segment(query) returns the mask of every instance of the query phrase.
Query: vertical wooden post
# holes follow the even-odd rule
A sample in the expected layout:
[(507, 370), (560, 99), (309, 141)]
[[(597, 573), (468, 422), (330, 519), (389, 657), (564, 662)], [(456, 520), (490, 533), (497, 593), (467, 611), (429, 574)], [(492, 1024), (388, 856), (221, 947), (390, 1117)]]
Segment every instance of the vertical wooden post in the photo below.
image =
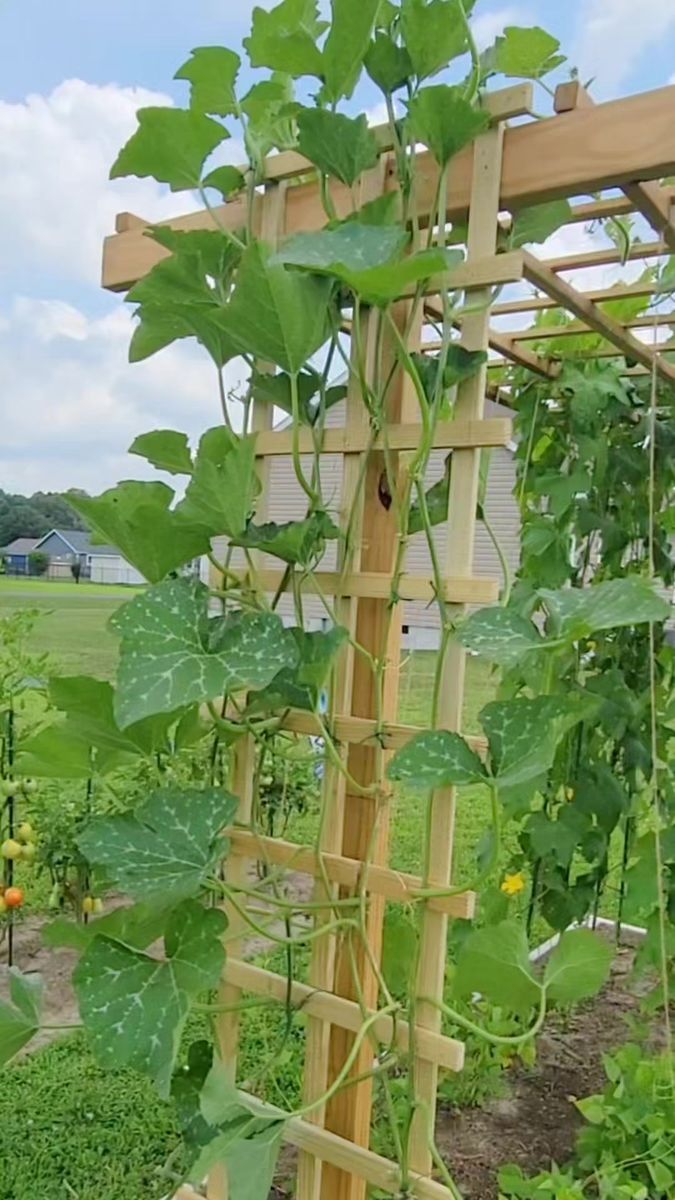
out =
[[(401, 614), (398, 606), (390, 620), (388, 601), (365, 598), (358, 600), (356, 620), (356, 639), (370, 654), (387, 662), (381, 709), (379, 715), (375, 682), (370, 664), (362, 655), (354, 655), (351, 685), (353, 716), (381, 717), (384, 722), (396, 720), (398, 704)], [(363, 534), (360, 569), (392, 575), (399, 541), (394, 505), (387, 502), (387, 473), (384, 453), (377, 451), (369, 456), (364, 485)], [(389, 808), (374, 798), (351, 794), (347, 785), (341, 853), (348, 857), (383, 864), (387, 861), (389, 836)], [(369, 1145), (372, 1099), (372, 1079), (368, 1077), (338, 1093), (327, 1106), (325, 1127), (360, 1146)], [(397, 367), (388, 395), (388, 421), (414, 421), (417, 417), (417, 401), (409, 378)], [(362, 1200), (365, 1194), (365, 1180), (325, 1163), (321, 1195), (336, 1200)], [(381, 774), (382, 750), (351, 744), (346, 761), (350, 775), (362, 786), (368, 786)], [(330, 1035), (328, 1082), (336, 1079), (354, 1043), (354, 1034), (334, 1026)], [(377, 1006), (378, 983), (362, 947), (354, 944), (354, 957), (364, 1000), (367, 1006)], [(370, 897), (368, 902), (367, 931), (368, 942), (376, 961), (380, 958), (384, 908), (382, 897)], [(342, 943), (336, 966), (334, 993), (358, 1000), (350, 956)], [(358, 1076), (368, 1072), (372, 1059), (372, 1047), (366, 1042), (355, 1062), (351, 1075)], [(393, 337), (388, 331), (383, 338), (383, 379), (397, 356)], [(401, 303), (394, 316), (403, 331), (410, 320), (410, 305)], [(396, 478), (397, 455), (390, 455), (388, 465)], [(419, 342), (419, 323), (415, 324), (411, 337)], [(368, 339), (375, 337), (375, 325), (369, 326)], [(374, 350), (367, 342), (364, 351), (368, 357)]]
[[(504, 126), (500, 124), (487, 132), (475, 144), (468, 240), (468, 259), (495, 254), (500, 191)], [(464, 449), (453, 452), (446, 543), (446, 574), (453, 577), (472, 576), (480, 459), (480, 449)], [(415, 1092), (420, 1104), (412, 1122), (410, 1146), (410, 1168), (426, 1176), (433, 1170), (428, 1135), (434, 1124), (438, 1081), (438, 1064), (418, 1056), (414, 1062)], [(428, 881), (433, 886), (446, 887), (451, 878), (455, 811), (455, 789), (440, 789), (433, 794), (429, 824), (430, 836), (425, 851)], [(418, 997), (442, 998), (447, 954), (447, 915), (426, 907), (423, 911), (417, 989)], [(440, 696), (439, 726), (452, 730), (461, 729), (466, 653), (455, 641), (447, 652)], [(468, 350), (488, 350), (490, 290), (470, 292), (472, 303), (484, 306), (463, 321), (462, 343)], [(460, 386), (455, 411), (457, 420), (482, 419), (488, 370), (484, 369)], [(417, 1026), (439, 1032), (442, 1018), (435, 1006), (417, 1001)]]
[[(250, 735), (239, 741), (235, 751), (233, 790), (239, 799), (237, 821), (245, 825), (251, 821), (255, 767), (255, 742)], [(268, 185), (262, 201), (261, 238), (274, 245), (282, 232), (285, 218), (286, 184), (282, 183)], [(234, 1081), (236, 1073), (239, 1032), (239, 1015), (235, 1007), (218, 1018), (216, 1032), (221, 1059)], [(256, 459), (256, 469), (262, 485), (256, 514), (259, 521), (265, 521), (269, 502), (269, 459), (261, 457)], [(207, 1200), (227, 1200), (228, 1192), (227, 1173), (224, 1165), (218, 1165), (210, 1174), (207, 1184)], [(254, 402), (251, 421), (252, 431), (259, 432), (271, 428), (273, 417), (272, 405)], [(230, 854), (227, 867), (228, 882), (245, 883), (248, 860), (245, 856)], [(219, 990), (219, 1003), (236, 1006), (241, 994), (239, 989), (223, 981)], [(230, 935), (234, 931), (244, 933), (245, 923), (239, 913), (231, 909), (228, 911)], [(228, 955), (235, 957), (241, 954), (241, 939), (228, 940)], [(275, 371), (274, 366), (258, 362), (257, 369)]]

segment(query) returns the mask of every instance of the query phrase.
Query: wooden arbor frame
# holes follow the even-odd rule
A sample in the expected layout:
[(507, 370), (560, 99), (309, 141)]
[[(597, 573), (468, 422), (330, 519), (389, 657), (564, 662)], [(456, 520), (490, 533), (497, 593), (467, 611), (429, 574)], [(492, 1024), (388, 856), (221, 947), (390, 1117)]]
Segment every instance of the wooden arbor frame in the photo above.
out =
[[(601, 307), (602, 301), (650, 293), (648, 283), (581, 293), (562, 277), (564, 271), (619, 261), (619, 254), (605, 250), (543, 262), (526, 251), (496, 254), (498, 215), (559, 198), (585, 198), (572, 209), (575, 223), (637, 211), (652, 225), (658, 240), (635, 250), (635, 258), (675, 251), (674, 192), (657, 181), (675, 172), (675, 86), (594, 107), (578, 84), (558, 88), (555, 117), (507, 126), (508, 119), (532, 117), (532, 87), (518, 84), (484, 99), (493, 121), (488, 132), (453, 161), (449, 177), (447, 220), (468, 224), (466, 263), (445, 279), (429, 281), (424, 309), (433, 319), (440, 287), (464, 289), (473, 303), (460, 325), (462, 343), (470, 350), (488, 349), (545, 377), (555, 377), (557, 364), (527, 348), (533, 330), (494, 330), (491, 317), (560, 306), (578, 319), (558, 333), (596, 331), (617, 352), (675, 382), (675, 366), (630, 332), (639, 322), (620, 323)], [(322, 588), (335, 595), (339, 619), (375, 657), (387, 657), (384, 712), (377, 723), (369, 671), (347, 651), (336, 672), (330, 721), (352, 777), (367, 785), (385, 755), (417, 731), (397, 722), (400, 621), (386, 621), (397, 531), (379, 496), (383, 450), (371, 444), (364, 406), (353, 383), (348, 393), (346, 428), (326, 431), (323, 450), (344, 455), (343, 512), (360, 493), (359, 542), (353, 561), (321, 575)], [(389, 869), (387, 806), (348, 792), (342, 775), (329, 769), (325, 785), (326, 818), (321, 851), (259, 836), (250, 828), (252, 747), (245, 744), (238, 757), (239, 823), (232, 833), (231, 874), (241, 877), (250, 858), (305, 872), (316, 879), (317, 896), (329, 902), (325, 887), (366, 896), (370, 953), (379, 959), (385, 903), (409, 903), (418, 895), (423, 880)], [(288, 1121), (284, 1137), (299, 1149), (298, 1200), (362, 1200), (367, 1184), (396, 1195), (402, 1187), (398, 1167), (369, 1149), (372, 1079), (365, 1077), (307, 1118)], [(473, 549), (480, 449), (508, 444), (510, 422), (483, 419), (487, 369), (460, 386), (454, 421), (438, 426), (435, 446), (454, 450), (446, 550), (446, 600), (456, 606), (496, 601), (498, 582), (472, 577)], [(290, 997), (307, 1015), (304, 1097), (307, 1103), (323, 1095), (344, 1064), (367, 1009), (377, 1009), (377, 985), (366, 956), (357, 954), (361, 996), (357, 996), (350, 965), (331, 936), (315, 941), (308, 984), (294, 982)], [(432, 1004), (417, 1004), (413, 1068), (420, 1107), (410, 1135), (411, 1191), (422, 1200), (450, 1200), (450, 1191), (433, 1179), (427, 1129), (435, 1111), (438, 1069), (462, 1069), (463, 1045), (441, 1033), (439, 1012)], [(267, 159), (265, 188), (255, 198), (254, 227), (270, 243), (289, 233), (319, 229), (325, 220), (316, 183), (306, 181), (313, 168), (300, 154), (290, 151)], [(167, 253), (144, 234), (146, 221), (124, 212), (104, 246), (103, 287), (123, 292)], [(475, 896), (469, 893), (424, 900), (418, 995), (441, 999), (448, 919), (472, 916)], [(452, 867), (454, 797), (451, 789), (434, 796), (426, 880), (441, 890), (448, 885)], [(388, 443), (400, 474), (418, 441), (417, 409), (402, 373), (392, 394)], [(243, 961), (232, 942), (222, 992), (229, 1002), (244, 992), (286, 999), (286, 979)], [(464, 651), (452, 646), (447, 660), (440, 717), (445, 728), (460, 728), (464, 687)], [(290, 452), (290, 433), (270, 428), (270, 410), (253, 412), (264, 495), (270, 458)], [(429, 222), (439, 174), (430, 154), (419, 155), (417, 206), (423, 224)], [(396, 186), (387, 132), (382, 129), (380, 165), (361, 183), (364, 200)], [(407, 1024), (382, 1016), (372, 1030), (376, 1043), (394, 1042), (405, 1053), (412, 1042)], [(220, 1048), (234, 1075), (238, 1034), (237, 1014), (220, 1017)], [(432, 599), (433, 581), (404, 574), (399, 591), (402, 600)], [(494, 286), (528, 281), (540, 294), (491, 304)], [(237, 200), (217, 210), (217, 220), (234, 231), (244, 223), (244, 203)], [(169, 222), (181, 230), (213, 227), (213, 216), (203, 210)], [(319, 732), (311, 713), (289, 713), (286, 727), (305, 734)], [(225, 1200), (227, 1179), (217, 1171), (207, 1183), (208, 1200)], [(355, 1076), (367, 1075), (374, 1051), (365, 1044), (353, 1067)], [(332, 194), (338, 213), (346, 215), (352, 202), (347, 190), (336, 184)], [(366, 355), (375, 328), (366, 312), (361, 333)], [(263, 572), (264, 583), (273, 591), (281, 580), (277, 572)], [(196, 1200), (197, 1192), (183, 1187), (181, 1200)], [(420, 321), (413, 333), (417, 349), (423, 340)], [(609, 189), (615, 194), (588, 201), (586, 197)]]

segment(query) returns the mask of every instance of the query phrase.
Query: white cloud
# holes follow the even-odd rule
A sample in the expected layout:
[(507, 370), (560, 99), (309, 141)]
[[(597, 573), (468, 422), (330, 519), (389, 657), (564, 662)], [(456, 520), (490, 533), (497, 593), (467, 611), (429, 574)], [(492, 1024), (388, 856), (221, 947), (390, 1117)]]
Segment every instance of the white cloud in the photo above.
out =
[(113, 231), (116, 212), (128, 210), (154, 221), (196, 207), (189, 194), (173, 195), (152, 181), (132, 179), (108, 181), (110, 165), (136, 126), (135, 113), (140, 106), (170, 104), (169, 97), (139, 88), (122, 88), (112, 85), (98, 86), (73, 78), (58, 85), (48, 96), (29, 95), (23, 103), (0, 103), (0, 224), (4, 233), (1, 272), (36, 271), (58, 274), (64, 279), (95, 284), (99, 281), (102, 238)]
[[(140, 459), (125, 454), (135, 435), (153, 428), (178, 428), (196, 439), (203, 430), (221, 420), (215, 369), (204, 351), (188, 343), (178, 343), (141, 364), (128, 365), (127, 350), (133, 324), (130, 311), (120, 302), (102, 317), (89, 318), (77, 308), (63, 303), (18, 297), (0, 322), (0, 393), (3, 397), (3, 436), (0, 451), (0, 478), (5, 489), (23, 492), (80, 487), (96, 493), (122, 478), (152, 475)], [(226, 370), (227, 386), (234, 387), (241, 379), (243, 367), (233, 362)]]
[(525, 23), (528, 18), (526, 13), (522, 7), (513, 5), (483, 13), (472, 20), (471, 24), (473, 33), (479, 49), (483, 50), (493, 43), (495, 38), (503, 34), (504, 28), (509, 25), (514, 25)]
[(634, 0), (583, 0), (579, 18), (576, 48), (571, 57), (578, 67), (582, 80), (593, 78), (597, 81), (595, 90), (604, 95), (614, 94), (648, 50), (659, 43), (675, 25), (675, 0), (643, 0), (637, 7)]

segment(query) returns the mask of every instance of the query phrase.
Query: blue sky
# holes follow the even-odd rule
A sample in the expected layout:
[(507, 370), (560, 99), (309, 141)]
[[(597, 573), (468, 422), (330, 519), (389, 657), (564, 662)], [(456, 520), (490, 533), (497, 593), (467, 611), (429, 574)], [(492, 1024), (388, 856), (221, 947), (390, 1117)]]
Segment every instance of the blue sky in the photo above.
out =
[[(21, 491), (79, 486), (96, 491), (138, 470), (138, 460), (127, 460), (125, 450), (137, 432), (159, 426), (182, 428), (192, 434), (217, 420), (217, 401), (210, 364), (183, 344), (133, 368), (125, 360), (132, 319), (121, 298), (102, 292), (98, 284), (102, 236), (112, 231), (115, 212), (126, 209), (156, 220), (196, 206), (191, 196), (168, 196), (150, 181), (107, 181), (108, 167), (135, 125), (135, 110), (144, 103), (181, 103), (185, 92), (171, 77), (193, 46), (208, 44), (238, 45), (250, 24), (251, 0), (116, 0), (114, 6), (97, 0), (0, 0), (0, 393), (3, 417), (0, 451), (0, 488)], [(474, 22), (479, 40), (485, 45), (508, 24), (540, 24), (556, 35), (585, 80), (594, 76), (593, 92), (598, 100), (664, 85), (675, 75), (675, 0), (508, 0), (478, 0)], [(365, 104), (375, 104), (375, 95), (364, 95)], [(235, 140), (229, 150), (236, 161)]]

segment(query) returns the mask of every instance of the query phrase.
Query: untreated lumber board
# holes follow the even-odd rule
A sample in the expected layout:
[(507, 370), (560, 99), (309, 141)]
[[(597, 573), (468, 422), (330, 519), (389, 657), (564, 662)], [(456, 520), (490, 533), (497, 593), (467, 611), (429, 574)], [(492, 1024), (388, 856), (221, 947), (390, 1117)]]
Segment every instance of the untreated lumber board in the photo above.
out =
[[(594, 303), (602, 303), (637, 297), (651, 296), (654, 290), (654, 281), (643, 280), (635, 283), (584, 291), (585, 298)], [(496, 303), (492, 309), (492, 316), (498, 316), (547, 310), (559, 306), (557, 302), (547, 295), (533, 295), (520, 299)]]
[[(662, 178), (675, 173), (675, 87), (668, 87), (507, 129), (505, 136), (500, 206), (510, 211), (562, 197), (584, 196), (608, 187)], [(107, 238), (104, 247), (103, 286), (113, 290), (124, 290), (148, 271), (165, 252), (135, 228)], [(326, 219), (314, 181), (289, 190), (286, 233), (322, 228)], [(455, 157), (449, 179), (447, 219), (457, 221), (466, 220), (470, 199), (474, 148), (469, 147)], [(434, 210), (439, 171), (429, 153), (418, 158), (417, 208), (423, 219)], [(245, 202), (237, 200), (216, 210), (218, 219), (232, 230), (245, 225)], [(178, 229), (214, 227), (213, 217), (204, 210), (168, 222)], [(345, 215), (351, 210), (348, 189), (335, 187), (334, 195), (337, 211)], [(397, 184), (392, 166), (386, 186), (393, 190)]]
[[(314, 580), (324, 594), (350, 596), (378, 602), (384, 601), (389, 602), (391, 593), (391, 577), (387, 573), (364, 570), (341, 577), (339, 572), (315, 571), (311, 574), (295, 577), (304, 591), (319, 591), (313, 586)], [(497, 581), (485, 577), (457, 578), (445, 577), (444, 584), (446, 602), (458, 604), (490, 604), (499, 599), (499, 589)], [(424, 601), (430, 603), (436, 599), (436, 593), (433, 579), (410, 575), (402, 575), (398, 591), (399, 599), (403, 601)], [(287, 591), (292, 589), (293, 583), (285, 572), (262, 569), (255, 576), (264, 590), (273, 594), (281, 585)]]
[[(515, 342), (528, 341), (548, 340), (560, 337), (571, 337), (583, 335), (594, 331), (586, 324), (580, 321), (576, 321), (566, 325), (534, 327), (522, 330), (511, 331), (508, 336)], [(675, 324), (675, 310), (674, 312), (649, 314), (621, 322), (624, 329), (633, 329), (661, 327)]]
[[(507, 446), (512, 438), (512, 424), (507, 418), (491, 418), (480, 421), (454, 421), (437, 423), (434, 434), (434, 449), (448, 449), (469, 447), (490, 448)], [(346, 454), (363, 452), (371, 446), (371, 432), (369, 426), (355, 428), (350, 425), (343, 428), (331, 428), (324, 431), (321, 444), (323, 453)], [(257, 434), (256, 452), (262, 456), (286, 456), (292, 453), (294, 435), (292, 429), (282, 429)], [(387, 430), (386, 443), (390, 450), (412, 450), (418, 448), (422, 427), (418, 424), (392, 425)], [(297, 438), (300, 454), (313, 454), (314, 446), (311, 430), (301, 429)], [(384, 440), (379, 436), (374, 441), (372, 449), (379, 450), (384, 448)]]
[(555, 273), (547, 268), (528, 252), (524, 252), (525, 274), (528, 281), (547, 293), (559, 304), (588, 325), (592, 329), (605, 337), (624, 355), (647, 367), (651, 367), (655, 359), (659, 374), (670, 382), (675, 381), (675, 366), (636, 338), (612, 316), (594, 304)]
[[(375, 719), (337, 714), (330, 719), (330, 729), (338, 742), (352, 742), (360, 744), (376, 741), (388, 750), (397, 750), (403, 747), (413, 736), (424, 731), (423, 727), (389, 722), (380, 725)], [(320, 737), (323, 729), (318, 719), (313, 713), (290, 709), (283, 721), (283, 727), (291, 731)], [(465, 739), (475, 751), (485, 756), (487, 749), (487, 740), (482, 736), (466, 734)]]
[[(507, 359), (515, 364), (526, 368), (534, 373), (546, 378), (555, 378), (559, 372), (559, 367), (557, 363), (551, 363), (544, 358), (515, 344), (510, 335), (489, 327), (488, 334), (488, 345)], [(439, 302), (431, 300), (425, 303), (425, 312), (436, 320), (443, 320), (442, 308)], [(421, 348), (423, 352), (431, 352), (441, 348), (442, 342), (423, 343)], [(455, 328), (461, 329), (462, 321), (456, 318), (453, 322)]]
[[(369, 864), (365, 872), (361, 861), (337, 854), (323, 853), (320, 857), (327, 876), (331, 881), (352, 888), (361, 884), (369, 892), (382, 896), (388, 901), (409, 904), (419, 897), (422, 886), (420, 877), (386, 867)], [(237, 853), (317, 877), (321, 875), (319, 856), (313, 848), (232, 827), (225, 831)], [(436, 897), (428, 900), (429, 907), (460, 919), (472, 919), (475, 914), (475, 893), (468, 891), (454, 896)], [(328, 897), (325, 906), (330, 907), (331, 901)]]

